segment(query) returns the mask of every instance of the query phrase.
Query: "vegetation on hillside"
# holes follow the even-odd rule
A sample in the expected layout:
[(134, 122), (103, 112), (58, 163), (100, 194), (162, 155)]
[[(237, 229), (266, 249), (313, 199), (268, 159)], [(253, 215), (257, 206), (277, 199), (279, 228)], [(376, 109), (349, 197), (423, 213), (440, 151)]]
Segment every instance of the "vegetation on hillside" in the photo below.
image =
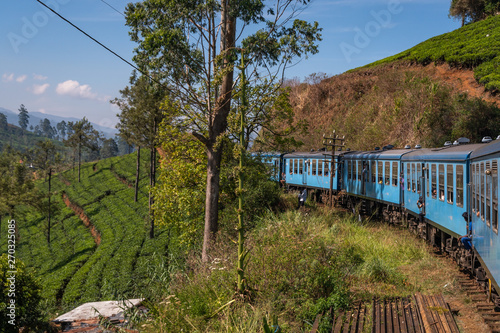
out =
[(473, 68), (476, 79), (490, 91), (495, 92), (500, 91), (500, 14), (475, 23), (469, 24), (459, 29), (432, 38), (419, 44), (414, 47), (395, 55), (370, 64), (366, 67), (372, 67), (381, 64), (393, 63), (398, 60), (407, 60), (421, 64), (446, 62), (453, 66), (460, 67)]

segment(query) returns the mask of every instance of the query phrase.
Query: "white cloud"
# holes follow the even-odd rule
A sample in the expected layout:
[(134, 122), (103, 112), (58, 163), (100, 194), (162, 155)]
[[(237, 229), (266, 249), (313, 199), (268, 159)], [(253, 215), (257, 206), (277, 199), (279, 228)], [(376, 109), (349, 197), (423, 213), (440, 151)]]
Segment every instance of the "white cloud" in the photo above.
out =
[(14, 74), (12, 73), (8, 74), (6, 73), (2, 75), (2, 80), (5, 82), (9, 82), (13, 80), (14, 78)]
[(36, 80), (43, 81), (47, 79), (49, 77), (37, 74), (33, 74), (33, 78)]
[(25, 81), (27, 77), (27, 75), (22, 75), (16, 78), (16, 82), (21, 83)]
[(34, 84), (32, 88), (32, 92), (36, 95), (38, 95), (43, 94), (50, 85), (51, 84), (46, 83), (41, 85), (35, 84)]
[(92, 88), (88, 85), (80, 85), (79, 82), (72, 80), (68, 80), (64, 82), (57, 85), (56, 92), (60, 95), (66, 95), (79, 98), (90, 99), (98, 99), (97, 94), (91, 91)]

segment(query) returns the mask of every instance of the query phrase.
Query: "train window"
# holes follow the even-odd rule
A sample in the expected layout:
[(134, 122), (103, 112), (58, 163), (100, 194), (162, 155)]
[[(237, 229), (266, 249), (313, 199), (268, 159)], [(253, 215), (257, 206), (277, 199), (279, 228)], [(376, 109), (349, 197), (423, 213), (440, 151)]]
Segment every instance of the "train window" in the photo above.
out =
[(412, 192), (416, 192), (416, 187), (415, 180), (416, 176), (415, 163), (412, 163), (411, 166), (411, 183)]
[(390, 162), (387, 162), (386, 160), (385, 165), (385, 185), (390, 185)]
[(347, 179), (350, 180), (351, 178), (351, 161), (348, 161), (347, 164)]
[(312, 168), (311, 172), (314, 177), (317, 173), (317, 161), (318, 160), (314, 159), (312, 161)]
[(298, 161), (299, 160), (296, 159), (292, 160), (293, 164), (293, 172), (294, 174), (298, 174)]
[(372, 161), (370, 161), (371, 167), (370, 165), (371, 178), (371, 182), (376, 183), (376, 162)]
[(398, 184), (398, 166), (397, 162), (392, 162), (392, 184), (393, 186), (397, 186)]
[(432, 192), (431, 190), (432, 196), (432, 198), (436, 199), (437, 197), (437, 179), (436, 166), (437, 165), (433, 164), (431, 166), (431, 184)]
[(445, 177), (444, 170), (444, 166), (443, 164), (439, 164), (438, 167), (439, 178), (438, 182), (439, 188), (439, 200), (444, 201), (445, 195), (444, 181)]
[(324, 175), (327, 176), (328, 176), (330, 171), (329, 172), (330, 167), (329, 169), (331, 161), (330, 160), (326, 160), (324, 164)]
[(407, 177), (406, 182), (407, 180), (407, 190), (410, 191), (411, 191), (411, 170), (410, 165), (411, 165), (410, 163), (406, 163)]
[(463, 169), (463, 165), (457, 165), (456, 168), (456, 205), (459, 207), (463, 207), (463, 199), (464, 185), (464, 181), (463, 176), (464, 178)]
[(422, 170), (421, 172), (422, 167), (421, 163), (417, 163), (416, 167), (417, 167), (416, 171), (417, 187), (417, 191), (419, 194), (419, 196), (422, 192), (421, 193), (422, 188), (421, 179)]
[[(487, 225), (490, 226), (491, 210), (490, 212), (491, 207), (490, 203), (491, 193), (491, 185), (490, 178), (486, 175), (487, 178), (485, 184), (486, 182), (485, 202), (486, 202), (485, 213), (485, 217)], [(486, 170), (490, 170), (491, 173), (490, 162), (486, 162), (485, 166)]]
[(492, 196), (492, 228), (494, 232), (498, 234), (498, 165), (496, 160), (494, 160), (493, 162), (492, 160), (491, 172), (491, 176)]
[(297, 160), (299, 161), (299, 167), (298, 165), (299, 169), (298, 172), (299, 174), (303, 174), (303, 168), (304, 160), (302, 159)]
[(358, 160), (357, 163), (357, 180), (360, 181), (361, 181), (362, 173), (362, 161)]
[(477, 183), (476, 174), (476, 164), (472, 164), (472, 181), (473, 183), (471, 187), (472, 194), (471, 192), (472, 200), (472, 212), (476, 213), (476, 206), (477, 208), (476, 199), (476, 187)]
[(485, 171), (484, 162), (480, 162), (480, 170), (479, 174), (480, 180), (479, 179), (480, 185), (480, 195), (479, 193), (480, 199), (480, 210), (481, 218), (484, 222), (485, 210), (485, 200), (484, 196), (485, 190), (485, 180), (484, 182)]
[(446, 178), (447, 202), (451, 204), (453, 204), (453, 196), (454, 192), (453, 187), (453, 165), (449, 164), (447, 166), (446, 174)]
[(378, 162), (377, 172), (378, 174), (378, 182), (379, 184), (383, 184), (383, 162), (379, 161)]
[(318, 160), (318, 175), (321, 176), (323, 175), (324, 161), (322, 160)]
[(429, 164), (426, 164), (425, 173), (426, 185), (426, 189), (427, 197), (429, 197), (429, 192), (430, 194), (429, 188), (430, 190), (429, 181)]

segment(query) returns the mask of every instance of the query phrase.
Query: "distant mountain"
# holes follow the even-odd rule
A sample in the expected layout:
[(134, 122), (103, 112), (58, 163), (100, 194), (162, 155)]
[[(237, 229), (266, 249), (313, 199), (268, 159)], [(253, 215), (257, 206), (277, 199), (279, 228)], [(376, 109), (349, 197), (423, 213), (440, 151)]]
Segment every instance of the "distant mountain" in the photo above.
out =
[[(28, 128), (32, 125), (33, 127), (39, 124), (41, 120), (45, 118), (49, 119), (52, 126), (56, 126), (60, 122), (64, 120), (66, 122), (70, 121), (74, 122), (82, 120), (74, 117), (64, 117), (47, 114), (39, 112), (33, 112), (29, 111), (29, 123)], [(103, 133), (106, 138), (112, 138), (118, 134), (118, 130), (114, 128), (105, 127), (91, 122), (95, 129)], [(14, 112), (10, 110), (0, 107), (0, 113), (3, 113), (7, 118), (8, 123), (19, 126), (18, 117), (18, 112)]]

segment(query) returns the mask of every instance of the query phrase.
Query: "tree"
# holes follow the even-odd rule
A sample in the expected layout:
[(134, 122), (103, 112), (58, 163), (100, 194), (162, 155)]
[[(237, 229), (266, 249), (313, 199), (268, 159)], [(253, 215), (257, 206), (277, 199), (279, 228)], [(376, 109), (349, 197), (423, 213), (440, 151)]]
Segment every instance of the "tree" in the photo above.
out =
[(24, 130), (26, 130), (29, 123), (29, 117), (30, 117), (26, 108), (23, 104), (21, 104), (19, 109), (18, 109), (20, 113), (19, 114), (18, 116), (19, 122), (20, 127)]
[(0, 130), (2, 130), (6, 131), (8, 129), (8, 125), (7, 118), (3, 113), (0, 113)]
[(46, 140), (37, 142), (34, 153), (34, 161), (35, 167), (40, 169), (46, 172), (48, 177), (48, 192), (47, 196), (48, 200), (48, 204), (46, 208), (47, 218), (47, 242), (50, 243), (50, 237), (51, 215), (52, 211), (51, 202), (51, 179), (53, 169), (56, 163), (58, 162), (56, 152), (56, 148), (54, 144), (51, 140), (46, 139)]
[[(129, 144), (138, 146), (134, 202), (137, 201), (140, 166), (140, 159), (141, 147), (147, 147), (150, 151), (150, 186), (151, 190), (155, 186), (156, 176), (156, 149), (158, 145), (157, 135), (159, 126), (166, 114), (163, 109), (163, 105), (166, 101), (166, 91), (150, 80), (145, 76), (138, 76), (134, 72), (130, 80), (131, 86), (120, 91), (122, 98), (113, 100), (112, 103), (116, 104), (122, 111), (118, 116), (120, 120), (117, 126), (121, 137)], [(154, 238), (154, 216), (152, 209), (154, 198), (153, 193), (149, 190), (149, 204), (151, 223), (150, 234), (150, 238)]]
[(111, 157), (114, 157), (118, 155), (118, 146), (116, 142), (113, 138), (111, 138), (103, 140), (103, 146), (102, 146), (100, 155), (103, 159)]
[(98, 131), (95, 130), (90, 122), (89, 122), (85, 116), (82, 120), (75, 122), (68, 122), (68, 125), (71, 129), (71, 136), (68, 131), (69, 138), (65, 141), (65, 145), (72, 147), (77, 151), (78, 163), (78, 182), (80, 182), (80, 177), (81, 155), (83, 148), (87, 148), (94, 151), (99, 148), (98, 144), (99, 136), (100, 138)]
[[(168, 88), (172, 98), (180, 104), (184, 129), (189, 132), (204, 145), (207, 156), (207, 177), (204, 236), (202, 254), (203, 261), (208, 261), (208, 252), (218, 228), (218, 206), (220, 182), (220, 165), (222, 157), (223, 139), (226, 135), (228, 118), (230, 114), (234, 83), (234, 65), (237, 58), (237, 41), (244, 50), (248, 58), (247, 66), (253, 67), (254, 80), (266, 75), (270, 84), (281, 79), (285, 69), (292, 64), (294, 58), (317, 52), (316, 40), (321, 40), (318, 25), (294, 19), (301, 5), (307, 5), (310, 0), (286, 0), (269, 7), (257, 0), (194, 2), (185, 0), (163, 1), (146, 0), (142, 2), (130, 3), (127, 7), (126, 14), (132, 40), (139, 43), (134, 60), (142, 70), (154, 71), (156, 80)], [(249, 35), (244, 30), (253, 24), (262, 29)], [(248, 36), (242, 40), (237, 40), (237, 36)]]
[(467, 23), (476, 22), (485, 18), (492, 15), (496, 15), (500, 10), (500, 0), (452, 0), (450, 5), (449, 16), (456, 19), (460, 19), (463, 27)]
[(67, 126), (66, 122), (64, 120), (56, 124), (56, 127), (63, 140), (65, 139)]
[(54, 129), (51, 125), (50, 120), (46, 118), (42, 119), (44, 120), (40, 120), (39, 128), (42, 135), (50, 139), (51, 139), (54, 137), (55, 133)]

